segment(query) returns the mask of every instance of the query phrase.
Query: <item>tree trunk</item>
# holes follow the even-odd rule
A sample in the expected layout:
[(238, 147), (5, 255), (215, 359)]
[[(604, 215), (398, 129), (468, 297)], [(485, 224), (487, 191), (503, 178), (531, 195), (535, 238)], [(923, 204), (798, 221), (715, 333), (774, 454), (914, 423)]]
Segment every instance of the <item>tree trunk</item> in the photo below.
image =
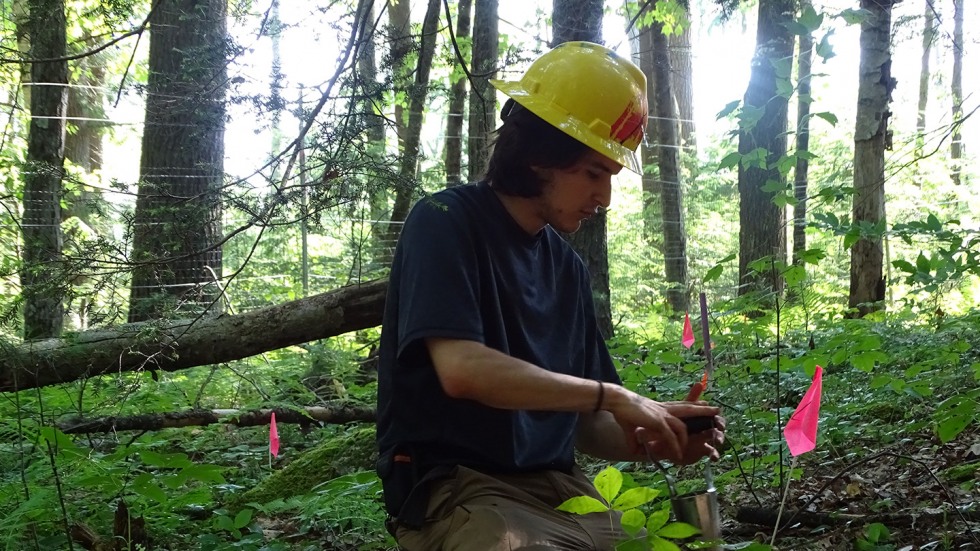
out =
[(29, 0), (28, 31), (31, 46), (29, 57), (34, 60), (63, 58), (57, 61), (37, 62), (31, 64), (30, 80), (34, 85), (30, 95), (31, 118), (24, 178), (23, 217), (21, 223), (23, 242), (23, 263), (20, 273), (24, 310), (24, 337), (28, 340), (58, 336), (62, 330), (64, 313), (63, 299), (68, 282), (61, 272), (61, 186), (64, 168), (65, 128), (68, 74), (67, 62), (63, 59), (66, 53), (66, 20), (64, 0)]
[[(450, 77), (452, 81), (451, 85), (449, 107), (446, 124), (445, 153), (444, 159), (446, 175), (446, 188), (462, 183), (462, 171), (463, 119), (465, 107), (467, 76), (460, 66), (460, 60), (454, 58), (453, 65), (454, 69)], [(457, 26), (455, 34), (456, 43), (453, 47), (460, 46), (461, 50), (457, 53), (464, 62), (468, 58), (467, 53), (473, 49), (461, 47), (468, 42), (470, 34), (472, 4), (471, 0), (460, 0), (458, 5)]]
[[(364, 131), (365, 149), (374, 158), (383, 159), (385, 155), (385, 117), (376, 111), (376, 107), (384, 103), (384, 90), (379, 81), (376, 43), (376, 17), (373, 0), (358, 0), (359, 36), (358, 40), (357, 75), (361, 103), (360, 114), (364, 119)], [(385, 221), (389, 216), (387, 185), (374, 184), (364, 186), (364, 198), (371, 226), (371, 242), (359, 254), (362, 268), (368, 265), (372, 269), (385, 266), (390, 262), (389, 248), (384, 242), (387, 232), (388, 225)], [(386, 178), (373, 170), (369, 170), (368, 179), (375, 182), (384, 182)]]
[(963, 115), (962, 64), (964, 44), (963, 34), (964, 0), (953, 0), (954, 17), (953, 46), (952, 50), (953, 64), (951, 83), (951, 93), (953, 105), (953, 131), (950, 148), (951, 180), (958, 186), (961, 182), (961, 177), (963, 149), (961, 130)]
[(67, 339), (48, 339), (0, 349), (0, 393), (70, 382), (85, 377), (142, 370), (174, 371), (202, 365), (209, 365), (241, 359), (268, 351), (378, 326), (382, 319), (387, 282), (378, 280), (240, 314), (165, 323), (153, 322), (133, 323), (109, 329), (80, 332)]
[(499, 50), (498, 13), (498, 0), (480, 0), (475, 2), (473, 25), (473, 40), (471, 70), (473, 76), (469, 98), (468, 167), (468, 178), (472, 183), (485, 177), (489, 157), (490, 134), (494, 129), (497, 118), (496, 93), (488, 81), (496, 77)]
[[(609, 281), (609, 274), (606, 225), (608, 216), (602, 211), (595, 216), (583, 222), (578, 231), (566, 237), (572, 246), (585, 262), (591, 277), (593, 296), (599, 329), (603, 337), (608, 339), (613, 336)], [(588, 41), (602, 44), (601, 28), (604, 2), (600, 0), (553, 0), (553, 47), (565, 42), (574, 41)]]
[(209, 310), (220, 311), (222, 256), (219, 243), (221, 230), (221, 203), (219, 195), (223, 180), (226, 67), (226, 0), (162, 0), (156, 6), (150, 19), (150, 48), (145, 121), (140, 168), (141, 177), (133, 226), (133, 259), (135, 263), (131, 287), (129, 321), (143, 321), (175, 310), (183, 315)]
[(415, 79), (409, 94), (410, 101), (408, 123), (401, 155), (399, 175), (400, 184), (396, 192), (389, 229), (388, 243), (396, 242), (402, 223), (406, 218), (414, 199), (417, 186), (417, 173), (423, 116), (429, 85), (429, 76), (433, 60), (438, 29), (437, 25), (441, 4), (440, 0), (429, 0), (423, 24), (417, 65), (415, 73)]
[[(756, 114), (760, 115), (755, 125), (743, 123), (739, 135), (739, 153), (745, 156), (760, 150), (764, 151), (762, 164), (743, 160), (739, 165), (738, 185), (740, 202), (739, 267), (739, 295), (760, 291), (765, 296), (782, 291), (782, 281), (777, 274), (764, 274), (752, 270), (750, 264), (761, 259), (771, 259), (777, 262), (785, 262), (786, 252), (785, 208), (773, 202), (774, 190), (784, 189), (785, 179), (777, 167), (777, 161), (786, 155), (786, 135), (790, 70), (794, 47), (794, 39), (787, 27), (794, 12), (794, 0), (759, 0), (756, 52), (752, 61), (751, 74), (743, 105), (743, 112), (749, 114), (745, 119), (754, 119)], [(786, 68), (777, 72), (777, 66)]]
[(668, 48), (668, 39), (663, 33), (662, 25), (654, 23), (651, 29), (655, 72), (656, 118), (662, 123), (658, 125), (658, 162), (662, 193), (661, 200), (664, 242), (665, 271), (667, 286), (666, 293), (667, 303), (676, 315), (688, 312), (689, 304), (686, 241), (681, 173), (679, 169), (680, 145), (678, 138), (677, 114), (673, 100), (670, 58)]
[[(655, 137), (659, 135), (660, 120), (655, 116), (649, 116), (646, 133), (647, 137), (641, 145), (640, 151), (643, 170), (641, 178), (643, 225), (643, 233), (647, 246), (663, 255), (663, 231), (661, 203), (662, 190), (657, 157), (658, 150)], [(656, 71), (654, 65), (654, 44), (653, 35), (657, 31), (650, 26), (638, 31), (637, 39), (638, 59), (641, 70), (647, 77), (647, 95), (648, 105), (651, 115), (658, 112), (656, 88)]]
[(852, 223), (857, 227), (868, 228), (851, 248), (849, 305), (858, 317), (883, 308), (886, 283), (883, 276), (883, 259), (882, 236), (885, 224), (884, 151), (891, 146), (888, 124), (891, 93), (896, 83), (890, 73), (891, 60), (890, 45), (892, 0), (861, 0), (861, 8), (868, 11), (868, 17), (861, 23), (859, 84), (855, 136), (854, 173), (854, 188)]
[(917, 110), (917, 131), (916, 144), (917, 156), (921, 156), (924, 145), (924, 139), (926, 128), (928, 98), (929, 94), (931, 49), (935, 40), (935, 18), (934, 7), (930, 2), (926, 2), (925, 8), (922, 41), (922, 51), (919, 80), (919, 92)]
[[(687, 25), (680, 34), (672, 34), (668, 40), (669, 46), (671, 73), (671, 87), (676, 104), (676, 112), (679, 118), (680, 144), (683, 148), (683, 152), (695, 158), (697, 154), (696, 131), (694, 117), (693, 71), (691, 39), (691, 25)], [(689, 6), (686, 11), (690, 19), (690, 11)]]
[[(805, 32), (799, 36), (799, 46), (797, 66), (798, 81), (797, 98), (796, 140), (795, 147), (797, 154), (794, 176), (794, 198), (796, 202), (793, 209), (793, 249), (792, 263), (802, 265), (801, 256), (806, 249), (806, 240), (808, 181), (808, 158), (802, 154), (809, 151), (809, 127), (811, 96), (811, 74), (813, 47), (813, 38), (811, 32)], [(801, 0), (801, 10), (811, 6), (810, 0)]]

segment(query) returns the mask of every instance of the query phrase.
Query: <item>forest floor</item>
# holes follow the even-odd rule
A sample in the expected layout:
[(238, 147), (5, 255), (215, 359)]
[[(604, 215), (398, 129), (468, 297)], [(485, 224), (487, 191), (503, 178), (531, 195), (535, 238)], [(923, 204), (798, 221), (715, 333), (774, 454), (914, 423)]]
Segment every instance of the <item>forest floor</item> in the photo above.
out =
[[(803, 476), (791, 484), (781, 523), (784, 527), (777, 535), (774, 547), (784, 551), (807, 550), (828, 550), (891, 551), (980, 549), (980, 431), (975, 426), (960, 434), (954, 441), (942, 445), (933, 435), (910, 438), (862, 457), (842, 458), (838, 461), (809, 460), (808, 455), (799, 456)], [(754, 540), (763, 543), (770, 543), (778, 507), (763, 507), (759, 503), (778, 503), (782, 496), (772, 495), (755, 497), (747, 492), (739, 492), (737, 482), (726, 489), (737, 505), (725, 507), (724, 539), (729, 542)], [(789, 510), (800, 511), (792, 519)]]

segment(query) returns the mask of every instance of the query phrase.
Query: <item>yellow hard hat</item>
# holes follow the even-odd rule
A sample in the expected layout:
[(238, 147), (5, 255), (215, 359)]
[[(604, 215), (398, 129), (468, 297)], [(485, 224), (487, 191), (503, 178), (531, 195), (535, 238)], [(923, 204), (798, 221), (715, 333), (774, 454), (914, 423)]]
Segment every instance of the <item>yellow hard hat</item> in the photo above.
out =
[(519, 81), (490, 80), (493, 86), (547, 122), (584, 144), (638, 174), (643, 173), (634, 153), (642, 140), (647, 121), (646, 78), (640, 69), (608, 48), (591, 42), (577, 41), (561, 44), (535, 60)]

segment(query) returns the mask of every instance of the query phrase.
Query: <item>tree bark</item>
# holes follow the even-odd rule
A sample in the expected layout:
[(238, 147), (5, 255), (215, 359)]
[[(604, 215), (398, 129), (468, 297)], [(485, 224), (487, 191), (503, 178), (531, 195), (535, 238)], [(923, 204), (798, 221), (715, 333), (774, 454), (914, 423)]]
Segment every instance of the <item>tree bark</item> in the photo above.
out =
[(66, 53), (66, 20), (64, 0), (29, 0), (28, 33), (30, 40), (29, 58), (37, 60), (63, 58), (55, 61), (35, 62), (31, 64), (30, 80), (33, 84), (30, 96), (31, 117), (24, 179), (23, 214), (21, 224), (24, 246), (22, 267), (20, 271), (24, 318), (24, 338), (29, 339), (56, 337), (62, 331), (64, 312), (63, 299), (68, 282), (65, 275), (60, 273), (62, 238), (60, 227), (61, 217), (61, 186), (64, 173), (65, 125), (68, 75), (67, 61), (63, 59)]
[[(643, 169), (641, 178), (643, 223), (643, 233), (647, 246), (663, 255), (663, 233), (662, 214), (660, 205), (662, 193), (661, 180), (659, 173), (656, 140), (651, 138), (659, 135), (660, 120), (655, 116), (650, 115), (646, 131), (648, 138), (642, 143), (640, 152)], [(656, 31), (649, 26), (639, 31), (637, 38), (639, 67), (647, 77), (647, 95), (648, 105), (651, 115), (658, 112), (656, 88), (656, 73), (654, 65), (654, 46), (653, 35)]]
[[(680, 135), (679, 144), (683, 147), (682, 152), (687, 152), (695, 158), (697, 154), (696, 131), (694, 115), (693, 70), (691, 38), (691, 25), (686, 25), (680, 34), (673, 34), (668, 38), (671, 72), (671, 82), (672, 96), (675, 100)], [(690, 10), (689, 5), (685, 10), (690, 19)]]
[(81, 332), (65, 339), (48, 339), (0, 348), (0, 393), (70, 382), (85, 377), (141, 370), (173, 371), (241, 359), (264, 352), (381, 325), (387, 281), (379, 280), (240, 314), (161, 323), (149, 322), (133, 323), (110, 329)]
[(270, 423), (272, 413), (275, 412), (277, 423), (309, 424), (315, 421), (330, 424), (343, 424), (353, 422), (374, 422), (376, 418), (376, 409), (369, 407), (342, 404), (329, 407), (307, 407), (299, 411), (295, 409), (267, 409), (244, 411), (229, 409), (204, 410), (200, 409), (172, 412), (135, 415), (131, 416), (92, 418), (74, 418), (62, 420), (57, 423), (58, 429), (67, 434), (100, 433), (134, 430), (146, 431), (193, 426), (202, 426), (219, 423), (241, 427), (266, 425)]
[(488, 81), (496, 77), (499, 52), (498, 9), (498, 0), (480, 0), (475, 2), (473, 25), (473, 42), (471, 68), (472, 77), (469, 98), (469, 125), (467, 150), (468, 164), (468, 178), (472, 183), (485, 177), (489, 157), (490, 143), (490, 134), (494, 130), (497, 112), (496, 101), (496, 93)]
[[(465, 111), (467, 77), (459, 66), (461, 60), (454, 58), (453, 67), (449, 106), (449, 111), (447, 115), (444, 162), (446, 174), (446, 186), (450, 187), (462, 183), (462, 171), (463, 119)], [(457, 27), (455, 32), (456, 44), (461, 46), (461, 51), (457, 52), (460, 58), (466, 62), (468, 52), (472, 52), (472, 48), (462, 48), (470, 36), (472, 0), (460, 0), (458, 4)]]
[(665, 272), (667, 287), (665, 294), (671, 310), (678, 315), (688, 311), (689, 305), (687, 259), (682, 185), (679, 165), (680, 147), (678, 136), (677, 113), (673, 99), (670, 58), (668, 48), (668, 39), (663, 33), (662, 24), (654, 23), (651, 29), (653, 45), (655, 94), (657, 98), (656, 107), (656, 117), (662, 123), (658, 125), (658, 162), (661, 185), (661, 206), (663, 230)]
[(953, 64), (951, 83), (953, 132), (950, 147), (951, 180), (958, 186), (961, 182), (961, 177), (963, 149), (961, 129), (963, 117), (962, 63), (964, 44), (963, 34), (964, 4), (963, 0), (953, 0), (954, 17), (953, 46), (952, 50)]
[(867, 10), (869, 15), (861, 24), (860, 44), (861, 48), (858, 99), (856, 118), (854, 163), (854, 190), (852, 214), (852, 223), (863, 232), (851, 248), (849, 305), (858, 317), (882, 309), (884, 305), (886, 283), (883, 274), (883, 257), (882, 236), (885, 224), (884, 153), (890, 146), (890, 133), (888, 129), (889, 105), (896, 82), (890, 73), (891, 59), (890, 44), (892, 0), (861, 0), (861, 8)]
[(926, 128), (929, 87), (931, 77), (930, 70), (930, 62), (932, 46), (936, 36), (934, 6), (929, 2), (925, 2), (925, 8), (922, 41), (922, 53), (920, 65), (919, 84), (919, 92), (917, 108), (917, 139), (916, 144), (917, 156), (921, 155), (924, 144), (924, 137)]
[[(808, 159), (803, 153), (809, 152), (809, 123), (810, 117), (813, 38), (809, 31), (799, 35), (799, 46), (797, 66), (798, 81), (797, 96), (796, 140), (795, 146), (797, 157), (794, 172), (794, 198), (796, 202), (793, 208), (793, 249), (792, 263), (802, 265), (801, 256), (806, 249), (806, 240), (808, 181)], [(812, 5), (808, 0), (801, 0), (801, 10)]]
[(417, 66), (415, 72), (415, 79), (409, 94), (410, 100), (408, 125), (404, 141), (404, 147), (401, 151), (399, 186), (396, 191), (389, 229), (388, 243), (395, 243), (401, 228), (401, 224), (407, 217), (417, 191), (417, 171), (424, 109), (429, 87), (429, 78), (436, 44), (438, 19), (441, 4), (439, 0), (429, 0), (423, 23)]
[(222, 257), (220, 245), (221, 221), (220, 191), (224, 175), (224, 135), (226, 71), (226, 0), (162, 0), (155, 7), (150, 19), (150, 49), (145, 122), (140, 167), (141, 176), (133, 226), (133, 260), (135, 264), (131, 286), (129, 321), (144, 321), (176, 310), (179, 315), (195, 314), (207, 310), (220, 311)]
[[(613, 331), (610, 296), (607, 239), (607, 215), (603, 210), (584, 222), (576, 233), (565, 236), (573, 248), (581, 256), (587, 267), (591, 277), (592, 289), (599, 329), (603, 337), (608, 339), (613, 336)], [(565, 42), (582, 40), (602, 44), (601, 28), (604, 2), (600, 0), (553, 0), (553, 47)]]
[[(787, 154), (786, 136), (790, 70), (794, 47), (794, 40), (786, 25), (794, 12), (794, 0), (760, 0), (758, 10), (758, 22), (756, 50), (752, 63), (750, 79), (743, 104), (743, 119), (739, 134), (739, 153), (744, 156), (762, 150), (764, 158), (762, 163), (742, 161), (739, 165), (738, 185), (740, 201), (739, 268), (739, 295), (760, 291), (765, 298), (782, 291), (782, 280), (775, 274), (762, 274), (751, 269), (750, 264), (761, 259), (771, 259), (777, 262), (785, 262), (786, 252), (785, 208), (773, 202), (774, 192), (768, 190), (784, 188), (785, 179), (777, 167), (777, 161)], [(748, 121), (758, 118), (754, 125)]]

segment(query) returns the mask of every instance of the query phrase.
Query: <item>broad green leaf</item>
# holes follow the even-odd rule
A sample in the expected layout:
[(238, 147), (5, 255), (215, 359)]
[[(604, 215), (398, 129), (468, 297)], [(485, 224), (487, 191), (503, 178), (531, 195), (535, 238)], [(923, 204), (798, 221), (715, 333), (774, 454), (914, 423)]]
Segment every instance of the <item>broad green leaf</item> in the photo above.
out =
[(661, 509), (654, 512), (648, 517), (647, 524), (647, 530), (650, 535), (656, 534), (666, 524), (669, 519), (670, 513), (668, 509)]
[(880, 523), (873, 523), (868, 525), (865, 531), (868, 540), (875, 543), (881, 543), (887, 541), (890, 537), (890, 533), (886, 526)]
[(801, 284), (806, 278), (806, 270), (801, 266), (790, 266), (783, 274), (786, 284), (792, 287)]
[(885, 374), (881, 374), (873, 377), (869, 384), (870, 389), (874, 390), (882, 388), (890, 384), (893, 378), (893, 376)]
[(840, 13), (840, 17), (844, 19), (846, 23), (850, 25), (861, 24), (871, 15), (869, 11), (864, 9), (845, 9)]
[(638, 509), (631, 509), (624, 512), (621, 518), (621, 524), (623, 528), (631, 537), (635, 537), (644, 527), (646, 523), (646, 515)]
[(623, 480), (623, 476), (621, 472), (614, 467), (611, 466), (604, 469), (596, 475), (594, 482), (594, 486), (600, 494), (606, 501), (611, 503), (619, 492), (622, 486)]
[(624, 511), (635, 508), (650, 502), (656, 498), (660, 492), (656, 489), (645, 487), (635, 487), (625, 491), (612, 502), (612, 507), (617, 510)]
[(249, 508), (245, 508), (240, 511), (234, 518), (234, 528), (239, 529), (243, 528), (248, 525), (251, 520), (253, 515), (253, 511)]
[(801, 11), (798, 22), (801, 25), (809, 32), (814, 32), (822, 25), (823, 19), (823, 15), (816, 12), (812, 5), (806, 5)]
[(892, 262), (893, 266), (897, 268), (903, 272), (911, 274), (915, 274), (917, 270), (911, 263), (905, 260), (896, 260)]
[(786, 183), (775, 180), (767, 180), (761, 189), (761, 191), (768, 193), (773, 193), (777, 192), (786, 191), (787, 187)]
[(724, 268), (722, 265), (715, 265), (707, 271), (703, 279), (703, 282), (706, 283), (713, 281), (719, 278), (723, 272)]
[(927, 274), (931, 272), (932, 268), (932, 263), (929, 258), (925, 256), (921, 251), (916, 259), (916, 268), (918, 272), (926, 273)]
[(154, 482), (151, 475), (145, 473), (138, 476), (133, 482), (131, 486), (135, 493), (159, 503), (165, 503), (168, 497), (161, 487)]
[(616, 544), (615, 551), (648, 551), (648, 547), (644, 539), (630, 539)]
[(974, 378), (978, 381), (980, 381), (980, 362), (976, 363), (975, 363), (971, 366), (971, 370), (972, 368), (974, 374)]
[(741, 104), (741, 100), (735, 100), (725, 105), (721, 111), (716, 115), (716, 119), (720, 119), (725, 117), (729, 115), (735, 111), (739, 106)]
[(191, 466), (193, 464), (186, 455), (181, 453), (163, 454), (148, 450), (144, 450), (139, 453), (141, 461), (146, 465), (157, 467), (165, 467), (178, 468)]
[(719, 162), (719, 170), (730, 168), (736, 168), (741, 160), (742, 155), (736, 151), (728, 154)]
[(952, 415), (940, 422), (937, 428), (938, 435), (943, 443), (949, 442), (956, 438), (962, 431), (974, 421), (974, 415)]
[(680, 547), (670, 541), (652, 534), (647, 537), (653, 551), (680, 551)]
[(850, 363), (857, 369), (870, 373), (874, 368), (876, 363), (888, 359), (888, 356), (883, 353), (876, 351), (869, 351), (867, 352), (861, 352), (854, 354), (850, 357)]
[(700, 529), (692, 525), (682, 522), (673, 522), (666, 525), (658, 531), (657, 535), (668, 538), (675, 539), (681, 539), (690, 537), (701, 533)]
[(826, 34), (817, 44), (815, 47), (815, 52), (824, 62), (836, 56), (830, 38), (833, 34), (833, 31)]
[(836, 126), (838, 122), (837, 116), (832, 113), (828, 112), (818, 112), (813, 114), (813, 116), (819, 117), (827, 122), (833, 126)]
[(602, 502), (590, 496), (576, 496), (565, 501), (557, 507), (558, 510), (575, 514), (586, 514), (598, 512), (605, 512), (610, 509)]

